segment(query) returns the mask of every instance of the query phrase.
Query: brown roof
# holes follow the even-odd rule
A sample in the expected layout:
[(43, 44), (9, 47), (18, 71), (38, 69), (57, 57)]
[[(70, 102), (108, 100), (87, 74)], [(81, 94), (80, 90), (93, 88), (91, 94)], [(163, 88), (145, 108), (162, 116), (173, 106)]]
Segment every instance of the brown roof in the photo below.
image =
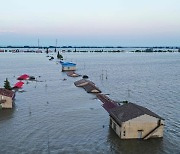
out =
[(109, 113), (117, 122), (118, 123), (121, 125), (121, 123), (137, 117), (141, 116), (145, 114), (161, 119), (162, 119), (162, 118), (153, 112), (146, 108), (135, 104), (133, 103), (128, 103), (123, 105), (122, 105), (115, 108), (111, 109)]
[(104, 109), (108, 112), (110, 112), (111, 109), (117, 107), (118, 106), (116, 101), (115, 103), (115, 101), (110, 99), (110, 98), (103, 94), (98, 94), (96, 95), (99, 100), (102, 101), (103, 105), (102, 105)]
[(77, 77), (82, 76), (73, 71), (70, 71), (66, 73), (68, 76), (73, 77)]
[(93, 82), (85, 79), (80, 79), (82, 80), (79, 80), (75, 82), (74, 83), (76, 87), (81, 87), (81, 84), (90, 83), (95, 84)]
[(14, 97), (15, 92), (14, 92), (10, 90), (8, 90), (4, 88), (0, 88), (0, 94), (8, 97)]
[(96, 87), (93, 83), (89, 83), (83, 86), (83, 88), (89, 93), (101, 93), (101, 90)]
[(107, 96), (104, 94), (98, 94), (96, 95), (98, 99), (102, 101), (104, 103), (111, 102), (115, 104), (117, 104), (117, 102), (111, 99)]

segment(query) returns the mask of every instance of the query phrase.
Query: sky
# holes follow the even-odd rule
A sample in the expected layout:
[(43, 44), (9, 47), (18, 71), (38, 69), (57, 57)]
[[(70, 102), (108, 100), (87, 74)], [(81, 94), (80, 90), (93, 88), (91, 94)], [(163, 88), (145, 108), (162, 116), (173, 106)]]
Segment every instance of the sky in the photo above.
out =
[(39, 46), (56, 45), (56, 39), (58, 46), (70, 45), (75, 46), (180, 46), (180, 0), (0, 0), (0, 46), (13, 45), (38, 45), (38, 38), (39, 40)]

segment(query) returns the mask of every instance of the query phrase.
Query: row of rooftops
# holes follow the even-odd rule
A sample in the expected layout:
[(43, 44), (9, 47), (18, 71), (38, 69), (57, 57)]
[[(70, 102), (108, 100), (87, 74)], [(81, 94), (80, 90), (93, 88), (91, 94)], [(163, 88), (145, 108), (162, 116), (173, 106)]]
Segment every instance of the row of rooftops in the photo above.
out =
[(106, 96), (107, 95), (101, 94), (101, 90), (98, 88), (96, 86), (92, 81), (84, 79), (82, 79), (75, 82), (74, 83), (76, 87), (83, 87), (87, 92), (96, 93), (97, 98), (103, 103), (102, 106), (109, 114), (110, 116), (116, 120), (119, 125), (121, 125), (121, 123), (140, 116), (143, 115), (147, 114), (147, 115), (161, 119), (164, 119), (162, 118), (153, 112), (146, 108), (133, 103), (126, 101), (122, 101), (123, 105), (120, 105), (120, 103), (113, 100)]
[[(74, 83), (75, 86), (84, 88), (85, 91), (89, 93), (95, 93), (98, 99), (103, 103), (102, 106), (109, 114), (113, 119), (115, 119), (118, 124), (121, 125), (121, 123), (135, 118), (146, 114), (147, 115), (158, 118), (159, 119), (164, 119), (162, 118), (153, 112), (146, 108), (130, 102), (126, 101), (121, 102), (124, 105), (120, 105), (120, 102), (118, 102), (115, 101), (103, 94), (101, 94), (101, 90), (91, 81), (86, 79), (82, 79), (75, 82)], [(69, 72), (67, 72), (67, 75), (73, 77), (78, 77), (79, 75), (73, 71)], [(71, 63), (67, 62), (68, 63), (63, 62), (59, 62), (63, 65), (71, 65)]]

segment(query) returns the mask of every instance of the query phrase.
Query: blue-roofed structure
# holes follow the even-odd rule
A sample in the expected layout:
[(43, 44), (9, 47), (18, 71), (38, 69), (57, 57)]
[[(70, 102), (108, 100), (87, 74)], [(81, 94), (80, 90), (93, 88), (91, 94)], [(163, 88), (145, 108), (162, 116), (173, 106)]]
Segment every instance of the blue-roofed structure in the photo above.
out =
[(71, 62), (64, 62), (60, 61), (60, 63), (62, 66), (62, 71), (75, 71), (76, 69), (76, 64)]

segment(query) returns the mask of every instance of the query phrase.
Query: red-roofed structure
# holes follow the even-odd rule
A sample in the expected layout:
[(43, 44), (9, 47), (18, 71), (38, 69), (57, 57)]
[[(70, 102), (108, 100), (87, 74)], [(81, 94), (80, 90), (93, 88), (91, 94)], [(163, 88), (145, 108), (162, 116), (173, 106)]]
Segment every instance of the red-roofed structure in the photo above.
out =
[(20, 81), (16, 83), (13, 88), (22, 88), (22, 87), (24, 83), (25, 82)]
[(26, 80), (30, 77), (28, 76), (30, 75), (25, 74), (21, 75), (21, 76), (16, 79), (18, 80)]

